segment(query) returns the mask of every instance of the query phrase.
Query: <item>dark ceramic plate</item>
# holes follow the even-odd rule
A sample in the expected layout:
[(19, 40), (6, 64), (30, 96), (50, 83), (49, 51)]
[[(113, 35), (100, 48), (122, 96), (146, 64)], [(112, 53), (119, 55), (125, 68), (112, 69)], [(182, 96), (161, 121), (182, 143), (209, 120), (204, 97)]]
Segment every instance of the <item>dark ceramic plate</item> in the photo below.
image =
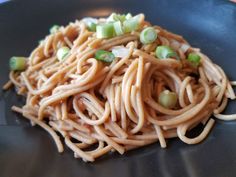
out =
[[(17, 97), (13, 89), (5, 92), (0, 91), (0, 177), (103, 177), (152, 177), (156, 176), (175, 177), (189, 176), (194, 177), (236, 177), (236, 122), (224, 122), (218, 121), (213, 130), (205, 141), (197, 145), (187, 145), (176, 139), (168, 140), (168, 149), (161, 149), (158, 143), (136, 150), (129, 152), (122, 156), (115, 153), (107, 155), (99, 159), (94, 163), (87, 163), (73, 158), (73, 153), (67, 148), (63, 154), (58, 154), (54, 143), (49, 135), (43, 130), (37, 127), (32, 128), (28, 122), (20, 116), (10, 111), (12, 104), (22, 105), (22, 98)], [(236, 5), (226, 0), (177, 0), (173, 1), (157, 0), (119, 0), (115, 1), (103, 0), (60, 0), (16, 1), (4, 2), (0, 1), (0, 45), (0, 86), (8, 80), (8, 59), (13, 55), (27, 55), (48, 32), (49, 27), (54, 24), (66, 25), (70, 21), (87, 16), (105, 16), (114, 11), (123, 13), (130, 12), (134, 14), (141, 12), (145, 13), (148, 20), (169, 30), (182, 35), (194, 46), (201, 48), (213, 61), (223, 67), (230, 79), (236, 79), (235, 63), (236, 59)], [(236, 104), (231, 101), (226, 113), (236, 112)]]

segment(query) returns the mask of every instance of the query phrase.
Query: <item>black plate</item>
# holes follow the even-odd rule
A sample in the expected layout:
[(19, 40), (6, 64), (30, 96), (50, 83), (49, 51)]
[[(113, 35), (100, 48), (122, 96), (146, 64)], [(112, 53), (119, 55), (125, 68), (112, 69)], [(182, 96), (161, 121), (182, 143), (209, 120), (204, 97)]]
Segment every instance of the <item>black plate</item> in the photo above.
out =
[[(213, 130), (205, 141), (197, 145), (186, 145), (177, 139), (169, 140), (167, 149), (161, 149), (158, 143), (136, 150), (129, 152), (122, 156), (115, 153), (107, 155), (99, 159), (94, 163), (86, 163), (73, 158), (73, 153), (67, 148), (63, 154), (58, 154), (54, 143), (49, 135), (43, 130), (37, 127), (32, 128), (28, 122), (20, 116), (10, 111), (12, 104), (22, 105), (22, 98), (17, 97), (13, 90), (4, 92), (0, 91), (0, 177), (7, 177), (55, 177), (64, 176), (71, 177), (135, 177), (172, 176), (181, 177), (185, 176), (198, 177), (204, 176), (209, 177), (234, 177), (236, 173), (236, 122), (224, 122), (218, 121)], [(182, 35), (194, 46), (201, 48), (213, 61), (223, 67), (230, 79), (236, 79), (235, 61), (236, 57), (236, 5), (226, 0), (198, 0), (194, 1), (186, 0), (165, 1), (151, 0), (119, 0), (115, 1), (103, 0), (73, 0), (52, 0), (24, 1), (20, 0), (0, 4), (0, 86), (8, 80), (8, 58), (14, 55), (27, 55), (37, 45), (37, 41), (47, 34), (50, 26), (54, 24), (66, 25), (70, 21), (87, 16), (105, 16), (114, 11), (123, 13), (130, 12), (134, 14), (141, 12), (145, 13), (148, 20), (169, 30)], [(236, 112), (236, 104), (231, 102), (225, 113)]]

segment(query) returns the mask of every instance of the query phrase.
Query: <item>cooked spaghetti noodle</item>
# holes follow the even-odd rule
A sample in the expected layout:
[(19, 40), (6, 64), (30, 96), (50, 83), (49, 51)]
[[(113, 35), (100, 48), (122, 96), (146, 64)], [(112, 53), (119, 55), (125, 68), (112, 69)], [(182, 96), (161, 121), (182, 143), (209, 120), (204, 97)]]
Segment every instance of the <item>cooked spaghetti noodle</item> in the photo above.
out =
[[(60, 27), (56, 32), (47, 36), (30, 55), (27, 59), (27, 67), (23, 72), (11, 71), (9, 76), (10, 80), (3, 88), (8, 89), (12, 84), (17, 88), (18, 94), (26, 96), (26, 103), (21, 107), (12, 106), (12, 110), (18, 112), (31, 121), (32, 125), (37, 124), (50, 133), (55, 142), (59, 152), (63, 152), (63, 145), (60, 140), (64, 139), (65, 143), (74, 153), (75, 158), (81, 158), (85, 161), (93, 161), (97, 158), (114, 150), (122, 154), (126, 151), (159, 141), (161, 147), (165, 148), (167, 144), (166, 139), (178, 137), (187, 144), (195, 144), (204, 140), (214, 125), (215, 120), (212, 115), (219, 119), (228, 120), (236, 119), (236, 115), (226, 115), (219, 114), (226, 108), (228, 99), (235, 99), (235, 95), (231, 85), (236, 82), (230, 82), (222, 69), (196, 48), (191, 47), (181, 36), (171, 33), (158, 26), (152, 26), (158, 35), (156, 40), (148, 44), (142, 44), (139, 39), (140, 34), (143, 29), (151, 25), (141, 16), (140, 27), (136, 30), (110, 38), (98, 38), (95, 32), (88, 30), (84, 21), (76, 21), (64, 27)], [(116, 46), (126, 50), (126, 55), (116, 58), (109, 63), (98, 60), (94, 57), (97, 50), (112, 51)], [(158, 97), (167, 89), (177, 94), (177, 104), (171, 108), (165, 107), (158, 102)], [(168, 57), (164, 59), (158, 59), (155, 55), (155, 48), (162, 45), (168, 46), (174, 49), (179, 58)], [(205, 125), (203, 130), (196, 138), (188, 138), (185, 133), (200, 124)], [(192, 52), (201, 57), (200, 64), (196, 66), (191, 65), (187, 60), (187, 55)], [(62, 47), (70, 48), (65, 60), (58, 61), (57, 51)], [(106, 19), (97, 19), (102, 22)]]

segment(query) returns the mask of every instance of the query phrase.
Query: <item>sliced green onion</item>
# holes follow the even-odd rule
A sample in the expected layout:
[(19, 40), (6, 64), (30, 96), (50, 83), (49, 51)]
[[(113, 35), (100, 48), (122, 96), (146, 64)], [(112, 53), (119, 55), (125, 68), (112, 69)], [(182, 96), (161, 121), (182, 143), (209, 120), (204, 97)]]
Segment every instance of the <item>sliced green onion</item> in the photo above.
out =
[(116, 35), (120, 35), (124, 34), (123, 27), (122, 28), (122, 23), (119, 21), (113, 23), (114, 27), (114, 32), (115, 30)]
[(95, 32), (96, 30), (96, 26), (98, 22), (99, 21), (95, 18), (90, 17), (86, 17), (81, 20), (86, 24), (86, 25), (89, 31), (91, 31)]
[(109, 38), (113, 37), (114, 33), (114, 27), (112, 23), (108, 23), (106, 24), (101, 24), (96, 26), (97, 38)]
[(103, 50), (97, 50), (95, 54), (95, 59), (100, 60), (106, 62), (112, 62), (115, 58), (114, 54), (110, 52)]
[(126, 33), (137, 30), (139, 27), (139, 20), (136, 18), (132, 18), (128, 19), (123, 22), (123, 26), (125, 33)]
[(132, 14), (131, 13), (127, 13), (129, 14), (126, 14), (125, 18), (127, 19), (125, 20), (132, 18)]
[(43, 39), (42, 39), (37, 42), (41, 45), (44, 41)]
[(201, 58), (198, 54), (194, 53), (189, 53), (191, 54), (188, 54), (187, 60), (191, 62), (193, 64), (195, 65), (193, 66), (198, 66), (200, 63)]
[(63, 61), (69, 53), (70, 51), (71, 50), (67, 47), (62, 47), (58, 49), (57, 54), (56, 54), (59, 61)]
[(107, 22), (114, 22), (118, 21), (122, 22), (126, 20), (126, 15), (122, 14), (123, 15), (119, 14), (113, 13), (107, 18)]
[(59, 30), (60, 26), (56, 25), (54, 25), (49, 29), (51, 30), (49, 30), (51, 34), (53, 34), (57, 32)]
[(20, 57), (14, 56), (12, 57), (11, 57), (9, 62), (9, 66), (12, 71), (21, 71), (25, 70), (27, 65), (26, 66), (27, 60), (25, 57)]
[(125, 57), (129, 55), (129, 49), (123, 46), (116, 46), (112, 48), (112, 53), (113, 53), (115, 57), (120, 57), (121, 58)]
[(92, 22), (87, 25), (89, 31), (95, 32), (96, 30), (96, 26), (98, 26), (94, 23)]
[(153, 42), (157, 39), (157, 33), (153, 27), (148, 27), (143, 30), (142, 31), (140, 35), (140, 41), (144, 44), (149, 44)]
[(126, 15), (122, 14), (123, 15), (119, 14), (116, 14), (114, 17), (114, 21), (118, 21), (122, 22), (126, 20)]
[(117, 14), (116, 13), (112, 13), (107, 19), (107, 22), (112, 22), (117, 21)]
[(118, 18), (120, 22), (124, 22), (126, 19), (126, 15), (122, 14), (124, 15), (119, 15)]
[(177, 94), (175, 92), (171, 92), (168, 90), (164, 90), (164, 91), (160, 93), (158, 100), (159, 104), (160, 104), (164, 107), (170, 109), (174, 108), (176, 106), (177, 100)]
[(158, 57), (160, 59), (170, 58), (174, 58), (178, 59), (178, 56), (176, 52), (168, 46), (166, 46), (162, 45), (164, 46), (159, 46), (157, 47), (155, 53), (157, 58)]

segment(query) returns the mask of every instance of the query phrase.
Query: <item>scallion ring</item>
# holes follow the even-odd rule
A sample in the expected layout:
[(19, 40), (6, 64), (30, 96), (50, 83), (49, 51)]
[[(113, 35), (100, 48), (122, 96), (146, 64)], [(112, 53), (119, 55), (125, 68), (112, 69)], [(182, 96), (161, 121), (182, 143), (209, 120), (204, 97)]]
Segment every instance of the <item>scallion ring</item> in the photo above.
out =
[(57, 32), (59, 30), (60, 26), (56, 25), (53, 25), (49, 30), (51, 34), (53, 34)]
[(95, 32), (96, 31), (96, 27), (97, 25), (95, 23), (91, 22), (90, 24), (89, 22), (87, 26), (89, 31)]
[(157, 47), (155, 53), (157, 58), (158, 57), (160, 59), (173, 58), (179, 59), (177, 58), (179, 58), (177, 54), (173, 49), (168, 46), (166, 46), (162, 45), (164, 46), (159, 46)]
[(194, 53), (189, 53), (187, 59), (187, 60), (193, 64), (194, 66), (198, 66), (200, 63), (201, 58), (198, 54)]
[(124, 34), (123, 27), (122, 28), (122, 23), (119, 21), (113, 23), (114, 27), (114, 30), (117, 36), (120, 35)]
[(57, 57), (59, 61), (63, 61), (69, 53), (70, 51), (71, 50), (67, 47), (62, 47), (58, 49), (57, 53)]
[(103, 50), (97, 50), (95, 54), (95, 59), (100, 60), (104, 62), (112, 62), (115, 58), (114, 54), (111, 52), (110, 52)]
[(157, 38), (157, 33), (153, 27), (148, 27), (143, 30), (142, 31), (140, 35), (140, 41), (144, 44), (149, 44), (154, 42)]
[(106, 24), (100, 24), (96, 26), (96, 32), (97, 38), (110, 38), (114, 36), (114, 27), (112, 23), (108, 23)]
[(124, 33), (125, 32), (126, 33), (137, 30), (139, 27), (139, 22), (137, 18), (131, 18), (126, 20), (123, 22)]
[(21, 71), (25, 70), (27, 65), (26, 66), (27, 62), (27, 59), (24, 57), (20, 57), (14, 56), (10, 58), (9, 62), (9, 66), (12, 71)]
[(158, 100), (159, 104), (160, 104), (164, 107), (170, 109), (174, 108), (176, 106), (177, 102), (177, 94), (174, 92), (172, 92), (168, 90), (164, 90), (164, 91), (160, 93)]

